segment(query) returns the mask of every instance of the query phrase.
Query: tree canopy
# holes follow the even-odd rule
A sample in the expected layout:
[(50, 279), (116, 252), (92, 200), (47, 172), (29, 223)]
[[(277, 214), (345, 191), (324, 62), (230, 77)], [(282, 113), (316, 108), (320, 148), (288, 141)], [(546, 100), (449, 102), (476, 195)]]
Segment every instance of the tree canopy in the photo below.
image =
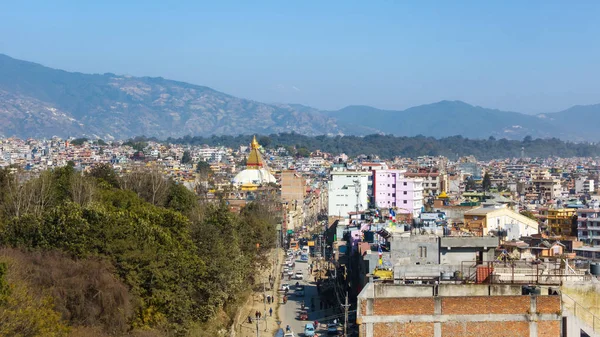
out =
[[(52, 269), (71, 274), (48, 283), (48, 276), (15, 282), (25, 293), (18, 298), (32, 298), (32, 315), (45, 315), (59, 326), (80, 325), (84, 322), (92, 322), (108, 334), (123, 334), (136, 329), (151, 329), (169, 335), (186, 336), (196, 324), (208, 321), (219, 313), (235, 307), (240, 295), (246, 290), (264, 253), (274, 245), (276, 220), (271, 210), (259, 202), (251, 203), (239, 214), (231, 213), (226, 203), (208, 204), (198, 203), (196, 195), (183, 186), (152, 171), (133, 171), (120, 177), (108, 166), (97, 166), (84, 176), (69, 166), (42, 173), (39, 177), (24, 179), (23, 173), (0, 169), (0, 244), (23, 252), (6, 259), (16, 259), (28, 264), (36, 264), (29, 254), (40, 254), (38, 260), (53, 261)], [(68, 305), (57, 307), (36, 305), (66, 279), (74, 280), (72, 284), (62, 286), (61, 295), (71, 299)], [(3, 278), (5, 270), (0, 252), (0, 318), (10, 308)], [(92, 270), (102, 271), (104, 276), (84, 276)], [(92, 285), (86, 281), (99, 277), (106, 282)], [(60, 310), (61, 314), (51, 315), (42, 310)], [(77, 264), (97, 265), (93, 268), (79, 268)], [(41, 274), (50, 272), (39, 266)], [(45, 290), (33, 295), (38, 288)], [(98, 298), (99, 291), (105, 294)]]

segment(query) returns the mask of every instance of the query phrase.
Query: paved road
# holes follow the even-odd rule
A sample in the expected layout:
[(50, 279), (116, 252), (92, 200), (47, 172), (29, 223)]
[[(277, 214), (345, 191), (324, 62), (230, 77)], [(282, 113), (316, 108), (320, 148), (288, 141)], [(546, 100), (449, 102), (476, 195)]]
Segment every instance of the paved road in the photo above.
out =
[[(282, 322), (281, 327), (284, 329), (289, 324), (295, 336), (303, 336), (304, 324), (318, 320), (321, 328), (317, 329), (318, 336), (325, 336), (326, 332), (325, 323), (320, 320), (324, 317), (327, 317), (332, 311), (319, 310), (320, 301), (316, 285), (313, 278), (308, 273), (310, 263), (296, 261), (295, 272), (302, 271), (304, 278), (303, 280), (294, 280), (288, 281), (287, 278), (281, 281), (282, 284), (286, 283), (290, 284), (290, 289), (287, 304), (280, 306), (279, 315)], [(305, 297), (297, 297), (293, 295), (296, 281), (305, 286)], [(301, 310), (301, 306), (303, 302), (308, 306), (309, 318), (307, 321), (299, 321), (299, 314)], [(314, 299), (315, 309), (314, 313), (310, 308), (311, 298)]]

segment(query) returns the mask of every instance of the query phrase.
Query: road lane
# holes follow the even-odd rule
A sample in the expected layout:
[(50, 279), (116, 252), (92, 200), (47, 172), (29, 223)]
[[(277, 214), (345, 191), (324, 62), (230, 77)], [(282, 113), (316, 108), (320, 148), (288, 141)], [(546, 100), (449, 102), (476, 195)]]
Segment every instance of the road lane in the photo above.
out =
[[(325, 310), (320, 309), (320, 299), (314, 278), (308, 273), (312, 258), (307, 262), (300, 262), (298, 257), (295, 264), (294, 273), (300, 271), (303, 275), (303, 280), (297, 280), (292, 277), (292, 280), (288, 280), (287, 276), (280, 284), (286, 283), (290, 285), (287, 304), (281, 304), (279, 311), (279, 315), (281, 322), (281, 327), (284, 329), (289, 324), (295, 336), (304, 336), (304, 327), (306, 323), (312, 323), (316, 320), (320, 323), (316, 330), (317, 336), (323, 336), (327, 335), (326, 326), (327, 321), (323, 321), (323, 319), (331, 320), (335, 310), (332, 308)], [(296, 282), (304, 286), (305, 292), (304, 296), (294, 296)], [(300, 320), (299, 318), (303, 302), (307, 308), (308, 314), (308, 320)], [(311, 298), (314, 305), (314, 310), (311, 310)]]

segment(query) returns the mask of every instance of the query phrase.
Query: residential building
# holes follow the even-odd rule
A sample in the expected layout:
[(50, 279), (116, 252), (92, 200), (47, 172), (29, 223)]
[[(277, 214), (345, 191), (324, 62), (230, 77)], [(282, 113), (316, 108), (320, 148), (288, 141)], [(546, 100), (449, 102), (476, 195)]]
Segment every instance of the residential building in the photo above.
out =
[(382, 208), (395, 209), (400, 213), (410, 213), (413, 218), (417, 218), (421, 212), (423, 204), (423, 183), (422, 179), (417, 179), (405, 178), (403, 175), (404, 172), (399, 170), (374, 170), (372, 173), (372, 181), (371, 200), (375, 207)]
[(306, 195), (306, 179), (302, 175), (302, 174), (294, 170), (286, 170), (281, 173), (281, 200), (284, 202), (303, 201)]
[(574, 185), (576, 194), (591, 194), (595, 193), (595, 186), (594, 181), (593, 179), (589, 179), (586, 177), (582, 177), (575, 179), (575, 183)]
[(348, 170), (344, 165), (340, 166), (339, 164), (334, 166), (328, 186), (328, 194), (329, 198), (328, 207), (328, 216), (347, 218), (350, 212), (363, 211), (367, 209), (369, 202), (367, 193), (368, 189), (369, 177), (372, 172), (364, 171), (354, 171)]
[(416, 285), (380, 283), (369, 283), (358, 296), (357, 311), (357, 319), (360, 337), (425, 336), (437, 337), (442, 336), (454, 337), (473, 336), (499, 336), (508, 337), (561, 336), (562, 315), (561, 296), (556, 292), (532, 295), (524, 291), (524, 286), (512, 284), (458, 284)]
[(469, 231), (479, 236), (496, 235), (504, 238), (508, 240), (518, 239), (522, 236), (530, 236), (534, 234), (538, 234), (539, 230), (538, 222), (509, 209), (504, 205), (486, 205), (486, 206), (464, 212), (464, 225)]
[(576, 209), (570, 208), (552, 208), (544, 207), (539, 209), (539, 215), (540, 221), (545, 222), (547, 228), (552, 234), (568, 236), (575, 235), (577, 231), (576, 229), (577, 225), (576, 216)]
[(577, 210), (577, 235), (579, 240), (587, 244), (594, 246), (600, 246), (600, 208), (582, 208)]

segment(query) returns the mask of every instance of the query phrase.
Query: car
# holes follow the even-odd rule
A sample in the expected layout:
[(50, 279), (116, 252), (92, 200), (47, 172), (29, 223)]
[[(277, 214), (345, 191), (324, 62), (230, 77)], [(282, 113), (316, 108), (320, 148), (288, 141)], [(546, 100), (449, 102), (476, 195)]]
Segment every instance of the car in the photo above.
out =
[(300, 271), (299, 271), (295, 273), (294, 278), (300, 280), (304, 279), (303, 278), (303, 273)]
[(309, 255), (303, 254), (302, 253), (300, 261), (301, 260), (303, 262), (308, 262), (309, 259), (308, 256)]
[(305, 326), (304, 331), (304, 335), (308, 337), (312, 337), (315, 336), (315, 329), (312, 323), (307, 323)]
[(292, 276), (294, 275), (294, 273), (293, 269), (289, 269), (287, 272), (287, 275)]
[(293, 332), (290, 331), (290, 332), (285, 333), (284, 337), (296, 337)]
[(339, 332), (337, 324), (331, 323), (330, 322), (327, 326), (327, 334), (330, 335), (338, 335)]
[(280, 290), (283, 291), (287, 291), (285, 290), (289, 291), (290, 289), (290, 285), (286, 283), (285, 283), (281, 285)]

